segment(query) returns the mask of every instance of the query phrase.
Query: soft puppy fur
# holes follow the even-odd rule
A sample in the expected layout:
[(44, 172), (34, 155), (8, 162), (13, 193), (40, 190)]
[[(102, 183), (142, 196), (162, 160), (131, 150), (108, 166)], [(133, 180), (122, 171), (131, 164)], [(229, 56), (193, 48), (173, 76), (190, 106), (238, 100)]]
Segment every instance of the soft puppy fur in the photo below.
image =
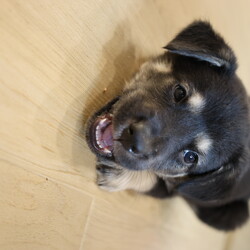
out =
[(196, 21), (184, 29), (166, 46), (163, 54), (150, 60), (142, 65), (138, 73), (126, 84), (123, 93), (94, 114), (88, 121), (86, 132), (86, 137), (89, 147), (97, 157), (97, 184), (103, 189), (110, 191), (116, 191), (131, 189), (146, 194), (161, 198), (177, 195), (182, 196), (191, 206), (202, 221), (218, 229), (225, 230), (232, 230), (242, 225), (248, 219), (248, 206), (247, 201), (250, 195), (249, 116), (249, 101), (245, 90), (240, 80), (235, 73), (237, 67), (236, 58), (233, 52), (220, 35), (216, 33), (208, 22)]

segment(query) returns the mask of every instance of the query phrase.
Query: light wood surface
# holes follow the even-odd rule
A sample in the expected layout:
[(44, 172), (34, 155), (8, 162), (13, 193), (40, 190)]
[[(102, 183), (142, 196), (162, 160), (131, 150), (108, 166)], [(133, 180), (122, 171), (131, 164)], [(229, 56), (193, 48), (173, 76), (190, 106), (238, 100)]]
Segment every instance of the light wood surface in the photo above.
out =
[(198, 221), (191, 210), (181, 198), (159, 201), (127, 192), (107, 193), (98, 189), (95, 184), (94, 157), (88, 149), (84, 140), (84, 122), (89, 114), (119, 93), (125, 80), (129, 78), (143, 60), (152, 55), (161, 53), (161, 48), (182, 28), (194, 19), (201, 18), (210, 20), (217, 30), (223, 34), (238, 56), (240, 66), (238, 72), (249, 90), (250, 40), (250, 18), (248, 1), (158, 0), (154, 1), (138, 0), (79, 0), (50, 0), (2, 0), (0, 11), (0, 201), (0, 250), (76, 249), (87, 250), (143, 250), (148, 249), (189, 250), (232, 250), (249, 249), (249, 240), (250, 226), (229, 234), (216, 231)]

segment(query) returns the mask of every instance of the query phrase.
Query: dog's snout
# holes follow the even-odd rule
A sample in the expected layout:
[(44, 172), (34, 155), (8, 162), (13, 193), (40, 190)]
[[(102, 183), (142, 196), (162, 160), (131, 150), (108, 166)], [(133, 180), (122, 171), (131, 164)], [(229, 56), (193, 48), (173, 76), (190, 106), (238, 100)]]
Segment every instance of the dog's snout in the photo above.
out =
[(120, 140), (123, 146), (128, 152), (136, 154), (142, 154), (144, 155), (150, 151), (149, 146), (150, 148), (150, 137), (151, 131), (150, 127), (146, 122), (142, 121), (138, 122), (135, 122), (131, 124), (125, 129), (124, 130), (120, 138)]

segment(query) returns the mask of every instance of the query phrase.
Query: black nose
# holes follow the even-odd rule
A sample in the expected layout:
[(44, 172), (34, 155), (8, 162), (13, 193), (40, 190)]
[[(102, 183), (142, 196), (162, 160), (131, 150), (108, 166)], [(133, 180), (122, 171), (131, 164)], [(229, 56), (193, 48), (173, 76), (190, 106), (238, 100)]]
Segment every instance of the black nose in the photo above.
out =
[(133, 123), (126, 128), (122, 133), (121, 138), (120, 136), (120, 141), (125, 149), (131, 153), (138, 154), (142, 154), (147, 155), (150, 151), (150, 139), (151, 130), (149, 124), (143, 121), (139, 121), (141, 122), (137, 122)]

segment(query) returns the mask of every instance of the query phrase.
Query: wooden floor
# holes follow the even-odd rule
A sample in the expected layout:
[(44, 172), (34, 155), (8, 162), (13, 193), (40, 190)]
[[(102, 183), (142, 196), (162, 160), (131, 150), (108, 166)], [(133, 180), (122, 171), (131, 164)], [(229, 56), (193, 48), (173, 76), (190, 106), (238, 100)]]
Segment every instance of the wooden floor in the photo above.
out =
[(42, 249), (75, 250), (199, 250), (250, 250), (250, 224), (235, 233), (228, 234), (216, 231), (199, 222), (184, 201), (178, 198), (170, 200), (160, 201), (127, 192), (112, 194), (98, 190), (95, 184), (94, 157), (87, 148), (83, 134), (84, 122), (89, 114), (119, 93), (125, 80), (129, 78), (143, 60), (148, 57), (162, 52), (162, 47), (183, 27), (193, 20), (200, 18), (210, 20), (217, 30), (223, 34), (238, 56), (240, 66), (238, 72), (250, 91), (250, 28), (249, 1), (213, 0), (157, 0), (153, 1), (139, 0), (73, 0), (25, 0), (2, 0), (0, 10), (0, 182), (0, 250), (38, 250)]

